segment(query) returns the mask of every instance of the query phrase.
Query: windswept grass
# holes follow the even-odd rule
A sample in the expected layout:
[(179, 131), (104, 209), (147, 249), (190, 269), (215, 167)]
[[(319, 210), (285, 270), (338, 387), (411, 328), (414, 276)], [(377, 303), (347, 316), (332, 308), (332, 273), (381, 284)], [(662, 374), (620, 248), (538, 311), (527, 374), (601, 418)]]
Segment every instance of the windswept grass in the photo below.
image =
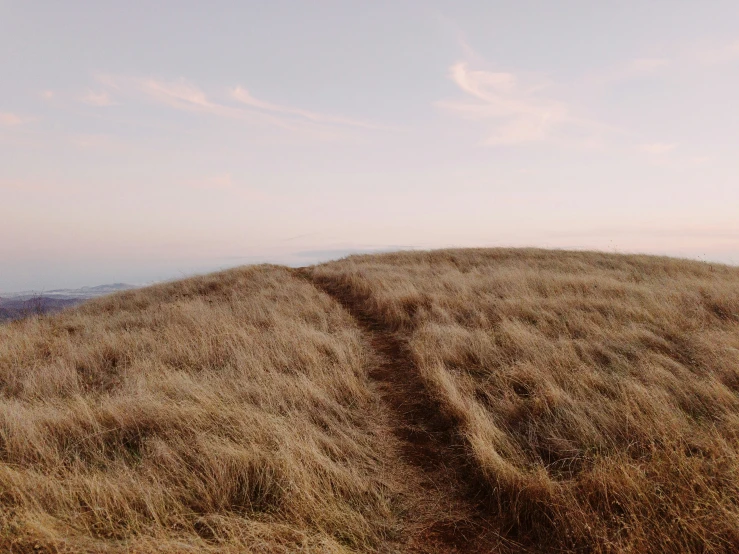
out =
[(337, 552), (387, 550), (398, 533), (399, 487), (384, 473), (395, 457), (391, 444), (377, 433), (383, 421), (366, 376), (367, 351), (352, 320), (333, 300), (283, 268), (262, 265), (105, 297), (55, 316), (28, 319), (0, 326), (0, 552), (74, 551), (179, 552)]
[[(442, 251), (353, 257), (299, 272), (275, 266), (245, 268), (106, 297), (53, 316), (29, 318), (0, 326), (0, 552), (343, 552), (449, 551), (460, 534), (483, 532), (480, 498), (499, 544), (514, 551), (522, 544), (536, 551), (623, 552), (739, 552), (739, 268), (662, 258), (591, 253), (499, 249)], [(403, 433), (423, 433), (423, 413), (404, 418), (403, 396), (386, 392), (392, 383), (413, 384), (425, 400), (413, 403), (436, 425), (449, 426), (434, 435), (455, 482), (441, 488)], [(318, 290), (306, 275), (343, 302), (364, 324), (364, 333), (336, 300)], [(377, 367), (384, 372), (413, 370), (412, 379), (378, 379)], [(475, 520), (461, 521), (458, 514), (474, 514)], [(371, 349), (387, 346), (384, 358)]]
[(491, 512), (501, 519), (509, 535), (536, 548), (611, 552), (739, 552), (739, 269), (665, 258), (588, 253), (498, 249), (424, 252), (353, 257), (313, 268), (314, 279), (335, 283), (407, 340), (425, 384), (465, 441), (468, 460), (486, 493)]

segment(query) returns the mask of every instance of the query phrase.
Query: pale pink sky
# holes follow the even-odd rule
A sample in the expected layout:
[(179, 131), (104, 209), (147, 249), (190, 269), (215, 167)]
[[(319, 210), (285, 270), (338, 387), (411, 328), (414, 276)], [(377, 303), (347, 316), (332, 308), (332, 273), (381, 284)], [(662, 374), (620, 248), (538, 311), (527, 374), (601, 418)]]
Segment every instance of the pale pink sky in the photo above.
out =
[(0, 291), (58, 288), (121, 281), (141, 283), (263, 260), (303, 265), (352, 251), (457, 246), (527, 245), (667, 254), (739, 264), (739, 109), (739, 4), (732, 2), (627, 1), (618, 3), (521, 1), (487, 2), (418, 1), (336, 2), (130, 2), (2, 3), (0, 29)]

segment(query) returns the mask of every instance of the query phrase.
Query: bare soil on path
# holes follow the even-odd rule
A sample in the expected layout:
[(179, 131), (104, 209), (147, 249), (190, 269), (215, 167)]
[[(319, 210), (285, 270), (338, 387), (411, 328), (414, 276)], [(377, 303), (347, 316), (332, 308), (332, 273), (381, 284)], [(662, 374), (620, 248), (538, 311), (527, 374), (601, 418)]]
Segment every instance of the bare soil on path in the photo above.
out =
[(405, 527), (411, 531), (402, 548), (404, 552), (431, 554), (473, 552), (523, 552), (523, 548), (502, 537), (485, 512), (484, 503), (471, 485), (469, 472), (465, 467), (462, 442), (457, 435), (453, 424), (443, 416), (426, 390), (405, 342), (383, 324), (374, 314), (370, 313), (340, 284), (324, 279), (316, 279), (307, 271), (299, 271), (302, 276), (313, 281), (315, 285), (338, 301), (356, 320), (373, 352), (373, 360), (369, 374), (383, 403), (387, 408), (387, 421), (391, 438), (398, 446), (401, 457), (394, 471), (398, 471), (398, 479), (405, 484), (414, 509), (406, 515)]

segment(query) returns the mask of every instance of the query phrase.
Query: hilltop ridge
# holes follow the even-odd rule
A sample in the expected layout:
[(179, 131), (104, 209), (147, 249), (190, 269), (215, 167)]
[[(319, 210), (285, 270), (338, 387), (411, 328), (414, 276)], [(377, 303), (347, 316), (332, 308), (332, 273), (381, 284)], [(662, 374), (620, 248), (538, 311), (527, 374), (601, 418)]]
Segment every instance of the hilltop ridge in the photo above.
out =
[(133, 552), (545, 552), (734, 552), (739, 544), (739, 268), (659, 257), (525, 249), (471, 249), (364, 255), (295, 270), (273, 265), (253, 266), (105, 296), (53, 316), (31, 317), (0, 328), (0, 548), (11, 551)]

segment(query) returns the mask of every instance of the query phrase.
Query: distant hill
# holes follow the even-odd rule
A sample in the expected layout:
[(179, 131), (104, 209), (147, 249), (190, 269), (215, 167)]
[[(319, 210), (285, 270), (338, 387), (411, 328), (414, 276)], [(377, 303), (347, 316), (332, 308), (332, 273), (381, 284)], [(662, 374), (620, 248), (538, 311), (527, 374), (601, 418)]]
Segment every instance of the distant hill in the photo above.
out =
[(14, 293), (7, 293), (0, 298), (0, 321), (12, 320), (35, 314), (36, 315), (53, 312), (77, 305), (87, 300), (118, 292), (135, 288), (135, 286), (121, 283), (88, 287), (83, 287), (79, 289), (59, 289), (41, 292), (35, 291), (25, 291)]
[[(739, 268), (661, 257), (521, 249), (476, 249), (365, 255), (300, 269), (272, 265), (254, 266), (104, 296), (44, 318), (28, 318), (0, 327), (0, 552), (207, 553), (416, 554), (479, 553), (739, 553)], [(75, 301), (69, 291), (51, 291), (54, 297)]]

